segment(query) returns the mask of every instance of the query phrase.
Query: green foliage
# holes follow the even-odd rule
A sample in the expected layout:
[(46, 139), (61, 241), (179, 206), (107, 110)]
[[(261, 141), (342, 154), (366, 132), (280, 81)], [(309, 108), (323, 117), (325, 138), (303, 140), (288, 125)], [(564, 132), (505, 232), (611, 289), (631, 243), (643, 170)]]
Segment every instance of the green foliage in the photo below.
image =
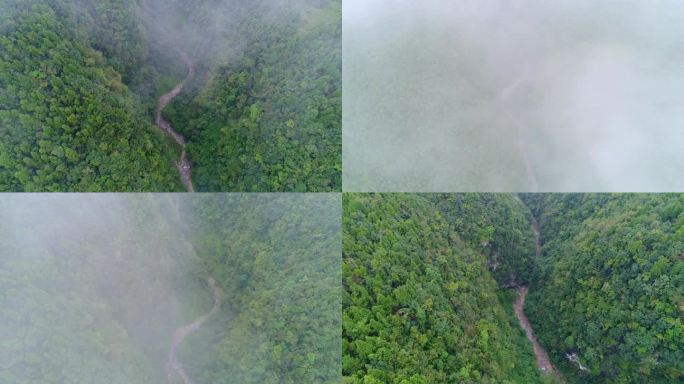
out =
[(206, 262), (206, 267), (224, 288), (225, 298), (222, 308), (222, 316), (218, 316), (194, 339), (183, 350), (191, 374), (201, 382), (211, 383), (220, 382), (253, 383), (275, 384), (302, 383), (338, 383), (340, 374), (340, 272), (341, 216), (339, 195), (316, 194), (302, 195), (232, 195), (230, 199), (221, 194), (194, 199), (202, 241), (198, 242), (197, 252)]
[(234, 26), (228, 38), (233, 56), (213, 69), (194, 97), (179, 97), (165, 114), (189, 139), (189, 156), (195, 165), (194, 176), (197, 187), (204, 190), (259, 191), (335, 191), (341, 189), (341, 7), (338, 1), (323, 1), (324, 5), (282, 10), (277, 18), (269, 17), (270, 11), (258, 2), (243, 6), (245, 21)]
[(565, 195), (525, 195), (525, 200), (539, 219), (543, 244), (543, 255), (538, 261), (539, 271), (529, 297), (526, 311), (540, 339), (557, 361), (565, 361), (565, 353), (577, 353), (580, 362), (590, 371), (583, 373), (570, 363), (561, 365), (572, 382), (611, 383), (676, 383), (684, 378), (684, 195), (595, 195)]
[(212, 275), (224, 291), (220, 307), (197, 332), (190, 334), (180, 346), (179, 359), (195, 383), (339, 383), (341, 346), (340, 307), (341, 204), (339, 195), (319, 194), (299, 195), (121, 194), (49, 194), (45, 195), (13, 194), (0, 199), (0, 356), (0, 379), (1, 383), (167, 384), (166, 365), (172, 338), (178, 328), (204, 315), (213, 304), (206, 280)]
[[(187, 85), (183, 95), (164, 112), (189, 141), (187, 147), (198, 189), (218, 191), (334, 191), (341, 189), (341, 7), (339, 0), (303, 1), (276, 7), (269, 1), (252, 2), (200, 0), (191, 1), (77, 0), (6, 0), (0, 6), (0, 191), (176, 191), (182, 189), (174, 165), (179, 151), (152, 125), (158, 97), (175, 86), (184, 76), (185, 69), (176, 49), (186, 49), (197, 64), (195, 83)], [(218, 8), (230, 15), (223, 21), (213, 13)]]
[[(87, 44), (85, 30), (79, 30), (68, 16), (60, 16), (67, 11), (56, 2), (45, 4), (32, 4), (28, 2), (19, 2), (8, 7), (0, 22), (0, 110), (0, 191), (124, 191), (177, 190), (181, 187), (163, 138), (152, 126), (140, 107), (138, 100), (122, 82), (121, 75), (110, 67), (104, 57)], [(117, 53), (128, 52), (127, 48), (117, 48)]]
[[(484, 240), (491, 241), (495, 250), (503, 250), (503, 240), (514, 239), (516, 249), (524, 250), (529, 256), (529, 246), (524, 245), (524, 230), (515, 226), (529, 226), (519, 219), (519, 213), (511, 218), (494, 217), (515, 207), (522, 213), (524, 207), (511, 196), (503, 195), (492, 196), (474, 195), (468, 196), (385, 194), (345, 194), (343, 199), (343, 374), (345, 383), (530, 383), (541, 382), (530, 347), (515, 324), (509, 302), (503, 307), (498, 294), (498, 287), (487, 266), (495, 252), (483, 245)], [(504, 223), (503, 229), (489, 229), (493, 223)]]
[(434, 202), (438, 205), (446, 220), (454, 226), (457, 234), (469, 244), (471, 248), (487, 256), (489, 269), (501, 287), (507, 287), (528, 284), (534, 268), (534, 244), (533, 235), (529, 222), (527, 210), (522, 202), (507, 195), (497, 194), (479, 194), (467, 193), (462, 194), (434, 195)]

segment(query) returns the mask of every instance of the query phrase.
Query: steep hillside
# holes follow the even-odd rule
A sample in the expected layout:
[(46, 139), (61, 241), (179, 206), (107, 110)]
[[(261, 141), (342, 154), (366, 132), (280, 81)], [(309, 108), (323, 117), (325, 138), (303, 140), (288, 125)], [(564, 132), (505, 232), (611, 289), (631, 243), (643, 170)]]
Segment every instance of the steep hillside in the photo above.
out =
[(511, 287), (528, 284), (536, 267), (534, 257), (535, 253), (533, 235), (530, 223), (528, 210), (520, 200), (505, 194), (483, 194), (467, 193), (465, 194), (442, 194), (430, 195), (446, 219), (454, 228), (460, 237), (467, 242), (470, 247), (487, 257), (487, 265), (500, 287)]
[[(531, 348), (515, 323), (507, 294), (499, 292), (499, 288), (488, 268), (497, 253), (511, 238), (525, 241), (525, 237), (516, 232), (505, 234), (512, 229), (523, 233), (527, 223), (516, 219), (525, 208), (511, 196), (503, 195), (490, 196), (478, 195), (465, 196), (385, 194), (345, 194), (343, 202), (343, 371), (345, 383), (534, 383), (542, 380), (537, 372)], [(497, 217), (497, 213), (517, 206), (518, 213), (510, 218)], [(494, 231), (491, 223), (518, 222), (521, 228), (506, 224)], [(529, 247), (516, 243), (515, 248), (529, 251)], [(507, 272), (501, 275), (505, 281), (510, 276)]]
[[(183, 169), (191, 169), (199, 191), (336, 191), (341, 189), (341, 6), (339, 0), (300, 0), (286, 3), (276, 0), (243, 1), (233, 0), (104, 0), (8, 0), (0, 4), (0, 191), (182, 191), (176, 167), (183, 143), (187, 142), (187, 161), (182, 161)], [(184, 80), (187, 71), (195, 74), (163, 113), (182, 138), (179, 146), (155, 127), (157, 100)]]
[(264, 191), (333, 191), (341, 189), (341, 9), (339, 1), (300, 1), (272, 10), (270, 2), (256, 2), (237, 7), (234, 11), (241, 15), (240, 23), (226, 26), (231, 32), (222, 34), (221, 39), (226, 45), (227, 57), (215, 62), (194, 94), (179, 98), (165, 114), (190, 139), (189, 154), (195, 165), (195, 178), (199, 188), (207, 190)]
[(197, 252), (225, 292), (222, 310), (181, 352), (181, 357), (188, 361), (188, 372), (201, 383), (232, 382), (250, 384), (338, 383), (340, 362), (340, 200), (339, 196), (330, 194), (260, 195), (250, 194), (225, 196), (212, 194), (193, 201), (196, 228), (199, 232)]
[(560, 364), (571, 382), (612, 383), (676, 383), (684, 378), (684, 197), (680, 195), (527, 195), (523, 197), (539, 220), (544, 251), (537, 262), (539, 271), (533, 282), (526, 310), (540, 339)]
[[(123, 64), (115, 64), (118, 59), (108, 58), (91, 46), (91, 31), (83, 24), (76, 24), (77, 15), (61, 2), (11, 2), (4, 4), (0, 18), (0, 152), (0, 191), (175, 191), (180, 187), (165, 140), (152, 126), (138, 99), (122, 82), (122, 74), (113, 68), (112, 63), (125, 70)], [(127, 60), (128, 49), (114, 47), (107, 40), (100, 40), (100, 47), (111, 54), (122, 54), (119, 59)], [(131, 37), (125, 34), (120, 39)]]

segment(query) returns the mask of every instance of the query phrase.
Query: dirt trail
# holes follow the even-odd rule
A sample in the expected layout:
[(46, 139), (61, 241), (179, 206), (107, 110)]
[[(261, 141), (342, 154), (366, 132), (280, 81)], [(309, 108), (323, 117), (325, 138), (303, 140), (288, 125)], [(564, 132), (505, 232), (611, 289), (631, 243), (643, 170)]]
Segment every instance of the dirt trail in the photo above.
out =
[[(517, 287), (517, 297), (513, 305), (515, 314), (528, 339), (533, 344), (533, 349), (539, 369), (546, 374), (551, 374), (555, 376), (559, 382), (564, 383), (563, 379), (559, 372), (553, 365), (546, 350), (541, 345), (534, 334), (532, 327), (524, 311), (524, 304), (528, 291), (528, 287), (524, 286)], [(532, 227), (534, 235), (536, 256), (539, 257), (541, 253), (541, 246), (539, 226), (537, 221), (533, 216), (532, 221)]]
[(199, 317), (191, 323), (183, 326), (177, 329), (174, 334), (169, 352), (166, 366), (167, 380), (170, 383), (174, 383), (174, 377), (181, 377), (183, 384), (194, 384), (195, 382), (190, 379), (185, 370), (182, 364), (178, 359), (176, 355), (177, 348), (185, 339), (190, 334), (200, 329), (209, 317), (219, 309), (222, 292), (220, 288), (212, 277), (208, 277), (208, 281), (213, 293), (214, 301), (212, 309), (208, 312)]
[(166, 134), (174, 140), (177, 144), (181, 146), (182, 152), (179, 160), (176, 164), (183, 184), (188, 192), (194, 192), (191, 174), (191, 163), (187, 157), (186, 148), (186, 142), (184, 137), (173, 129), (172, 125), (161, 115), (164, 109), (175, 97), (179, 95), (187, 81), (194, 76), (194, 67), (192, 61), (184, 51), (177, 50), (182, 60), (187, 68), (187, 76), (182, 82), (176, 85), (174, 89), (160, 97), (156, 114), (155, 124)]

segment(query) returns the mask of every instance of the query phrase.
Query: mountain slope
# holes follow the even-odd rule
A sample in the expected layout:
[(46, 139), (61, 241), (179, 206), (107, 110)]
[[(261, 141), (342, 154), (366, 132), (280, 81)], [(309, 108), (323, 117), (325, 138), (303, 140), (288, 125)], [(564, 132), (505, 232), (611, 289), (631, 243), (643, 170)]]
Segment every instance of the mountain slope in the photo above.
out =
[(69, 17), (63, 15), (65, 9), (54, 3), (45, 4), (17, 3), (0, 20), (0, 29), (4, 30), (0, 38), (0, 190), (11, 191), (125, 191), (178, 190), (180, 186), (164, 140), (154, 129), (140, 107), (138, 99), (122, 82), (121, 74), (114, 70), (103, 56), (88, 45), (86, 30), (76, 28)]
[(206, 190), (263, 191), (333, 191), (341, 189), (341, 10), (339, 1), (300, 1), (274, 8), (270, 2), (257, 2), (236, 6), (232, 11), (240, 15), (240, 22), (226, 22), (229, 32), (219, 38), (225, 42), (228, 58), (219, 59), (208, 68), (205, 81), (197, 86), (196, 94), (179, 97), (165, 113), (175, 126), (180, 127), (189, 139), (188, 152), (195, 165), (194, 176), (199, 187)]
[[(648, 195), (632, 194), (616, 195), (525, 195), (524, 199), (539, 219), (543, 246), (542, 257), (537, 261), (539, 272), (530, 291), (527, 311), (540, 340), (565, 370), (569, 379), (574, 382), (609, 383), (673, 383), (684, 378), (684, 235), (684, 197), (680, 195)], [(567, 356), (574, 355), (587, 371), (581, 370), (577, 364), (568, 362)]]
[[(469, 232), (463, 230), (465, 241), (450, 220), (455, 214), (441, 215), (439, 205), (459, 204), (446, 195), (362, 194), (345, 194), (343, 205), (343, 372), (346, 383), (468, 383), (472, 382), (497, 383), (529, 383), (540, 382), (531, 349), (515, 324), (510, 305), (502, 306), (500, 299), (505, 298), (510, 303), (506, 295), (499, 296), (498, 286), (487, 267), (488, 257), (475, 250), (482, 246), (478, 241), (471, 245)], [(467, 221), (485, 220), (486, 212), (482, 216), (460, 217)], [(512, 196), (497, 196), (502, 204)], [(472, 203), (487, 205), (486, 198)]]

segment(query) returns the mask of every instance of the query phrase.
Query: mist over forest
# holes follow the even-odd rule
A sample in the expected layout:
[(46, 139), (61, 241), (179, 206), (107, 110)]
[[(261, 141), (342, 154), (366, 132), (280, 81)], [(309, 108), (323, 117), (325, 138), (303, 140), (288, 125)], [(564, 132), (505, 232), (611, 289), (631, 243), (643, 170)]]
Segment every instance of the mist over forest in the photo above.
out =
[[(333, 191), (341, 189), (341, 6), (339, 0), (257, 0), (253, 1), (223, 0), (3, 0), (0, 4), (0, 191), (178, 191), (189, 188), (179, 177), (183, 165), (194, 188), (200, 191)], [(162, 108), (161, 98), (176, 88), (178, 92), (169, 97)], [(173, 133), (167, 132), (159, 123), (164, 118)]]
[(334, 383), (339, 379), (340, 318), (340, 200), (335, 195), (191, 195), (51, 194), (47, 195), (5, 194), (0, 200), (0, 383), (172, 383)]
[(346, 191), (365, 191), (678, 191), (684, 186), (680, 176), (684, 161), (681, 150), (684, 97), (679, 90), (684, 86), (684, 28), (680, 22), (684, 4), (675, 0), (644, 2), (634, 0), (593, 2), (587, 1), (496, 0), (475, 2), (439, 0), (393, 2), (350, 0), (344, 2), (344, 182)]

